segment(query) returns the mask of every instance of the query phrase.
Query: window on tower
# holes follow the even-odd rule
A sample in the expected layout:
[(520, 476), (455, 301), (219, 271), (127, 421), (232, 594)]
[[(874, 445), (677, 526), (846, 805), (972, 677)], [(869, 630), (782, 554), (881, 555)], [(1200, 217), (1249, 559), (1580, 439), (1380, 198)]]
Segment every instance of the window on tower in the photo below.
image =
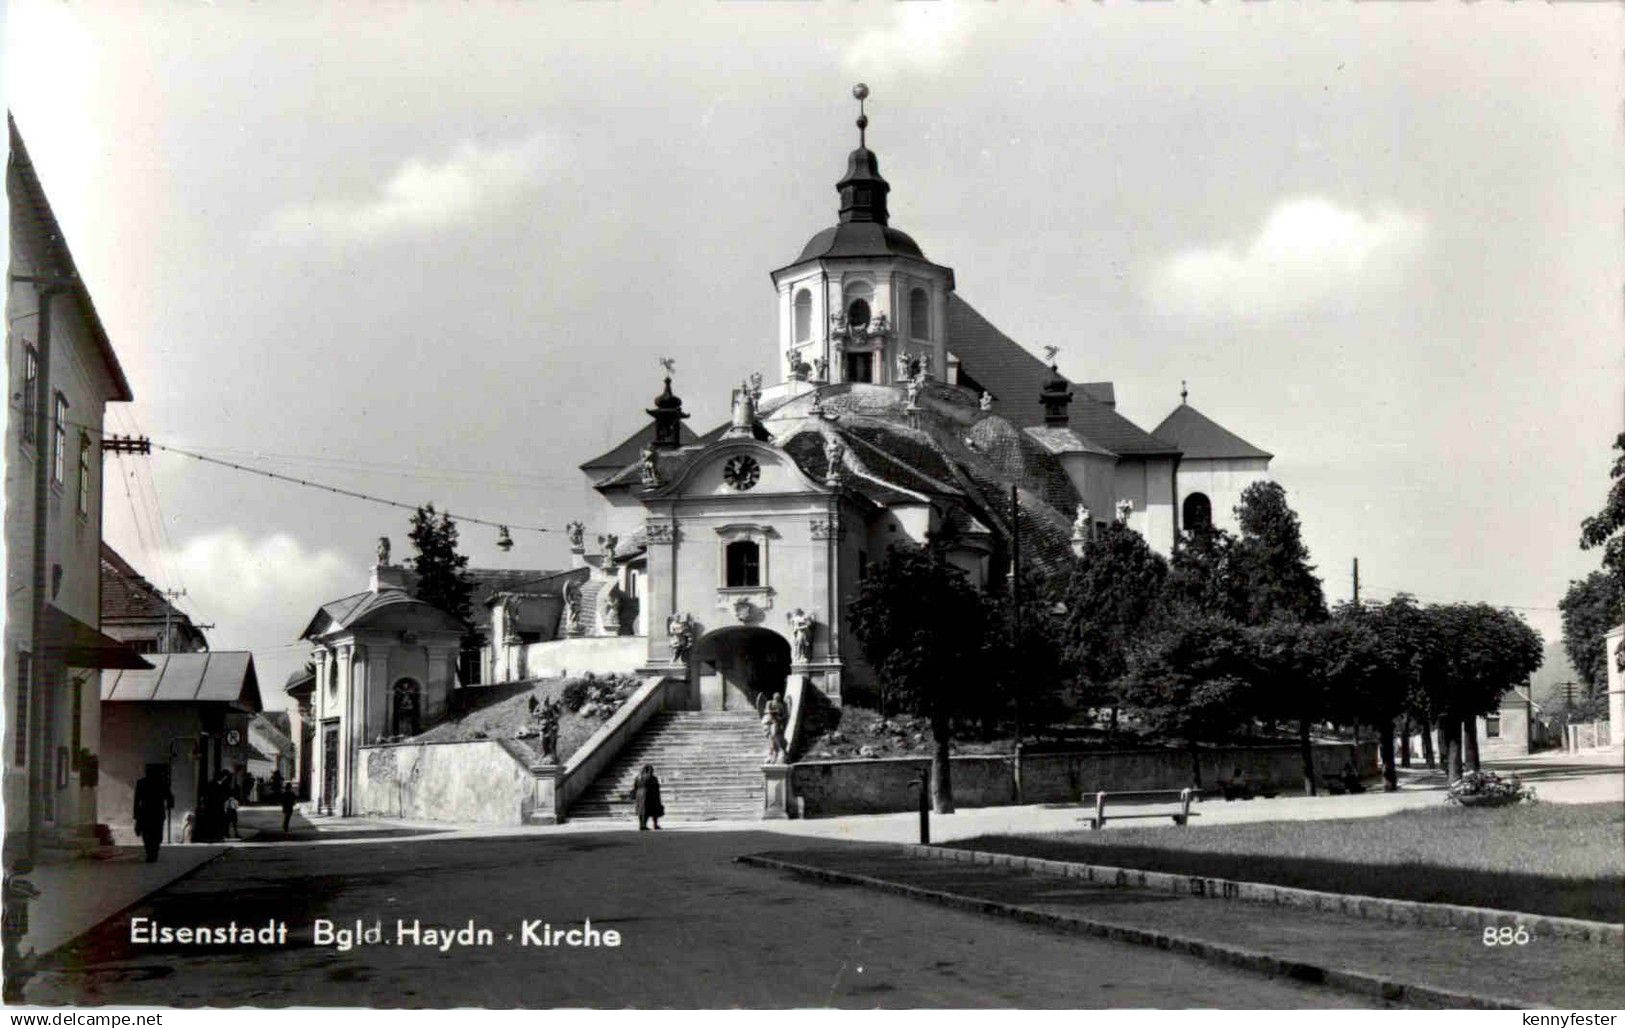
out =
[(728, 544), (725, 551), (726, 569), (725, 581), (728, 588), (756, 587), (760, 585), (760, 551), (757, 543), (750, 540), (738, 540)]
[(918, 339), (931, 339), (930, 325), (929, 296), (924, 288), (913, 288), (909, 298), (909, 332), (911, 337)]
[(812, 299), (810, 292), (805, 289), (800, 289), (795, 295), (793, 306), (793, 320), (794, 342), (803, 344), (811, 339)]
[(1187, 530), (1204, 530), (1212, 527), (1212, 507), (1210, 499), (1204, 493), (1196, 492), (1188, 495), (1184, 501), (1182, 509), (1183, 527)]
[(871, 317), (870, 304), (865, 300), (861, 298), (852, 300), (848, 307), (848, 324), (855, 329), (867, 327)]

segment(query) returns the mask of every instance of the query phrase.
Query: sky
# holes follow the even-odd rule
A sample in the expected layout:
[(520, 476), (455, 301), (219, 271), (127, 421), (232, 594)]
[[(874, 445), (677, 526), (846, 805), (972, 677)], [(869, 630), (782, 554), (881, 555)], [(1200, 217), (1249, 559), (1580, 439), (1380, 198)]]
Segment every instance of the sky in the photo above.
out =
[[(513, 525), (516, 548), (501, 554), (493, 528), (464, 526), (462, 545), (476, 567), (564, 567), (563, 524), (597, 517), (578, 465), (642, 426), (662, 358), (676, 359), (676, 388), (700, 431), (726, 419), (729, 384), (758, 369), (775, 378), (776, 301), (768, 276), (837, 216), (835, 184), (855, 143), (853, 83), (871, 86), (869, 140), (891, 185), (892, 221), (956, 274), (958, 293), (1031, 351), (1057, 345), (1061, 370), (1076, 381), (1115, 381), (1119, 410), (1149, 429), (1177, 404), (1182, 379), (1196, 408), (1271, 453), (1331, 600), (1347, 598), (1356, 556), (1364, 595), (1515, 605), (1550, 641), (1566, 584), (1598, 566), (1576, 547), (1580, 520), (1601, 506), (1622, 410), (1622, 52), (1625, 12), (1619, 5), (779, 3), (73, 5), (14, 0), (7, 13), (9, 102), (137, 398), (109, 408), (110, 427), (210, 456)], [(406, 551), (407, 512), (271, 481), (162, 451), (109, 464), (106, 539), (204, 624), (216, 649), (253, 648), (268, 703), (306, 654), (297, 637), (320, 602), (363, 589), (378, 535)]]

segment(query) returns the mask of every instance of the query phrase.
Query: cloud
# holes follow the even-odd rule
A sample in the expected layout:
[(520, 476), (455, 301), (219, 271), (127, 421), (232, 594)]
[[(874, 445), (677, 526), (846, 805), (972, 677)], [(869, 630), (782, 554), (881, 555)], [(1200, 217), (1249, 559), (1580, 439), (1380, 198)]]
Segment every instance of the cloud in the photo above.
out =
[(1202, 319), (1268, 320), (1304, 314), (1316, 310), (1354, 305), (1399, 283), (1425, 246), (1426, 223), (1416, 215), (1388, 208), (1368, 213), (1346, 209), (1317, 196), (1284, 200), (1271, 211), (1252, 240), (1184, 251), (1164, 262), (1152, 276), (1148, 296), (1153, 306), (1167, 313)]
[(211, 643), (221, 649), (278, 646), (294, 643), (296, 635), (320, 603), (365, 588), (361, 573), (334, 550), (310, 550), (290, 535), (279, 533), (255, 539), (233, 528), (192, 538), (161, 562), (188, 589), (186, 608), (218, 627), (210, 633)]
[(864, 31), (847, 49), (844, 61), (852, 72), (870, 75), (899, 67), (932, 70), (944, 68), (958, 55), (969, 39), (967, 19), (960, 5), (948, 3), (905, 3), (897, 5), (887, 23)]
[(260, 235), (280, 243), (330, 242), (335, 243), (369, 242), (388, 237), (437, 229), (465, 222), (473, 216), (526, 193), (556, 161), (557, 147), (549, 138), (539, 134), (493, 145), (467, 139), (438, 161), (414, 156), (395, 169), (370, 197), (346, 200), (325, 200), (285, 207), (272, 215)]

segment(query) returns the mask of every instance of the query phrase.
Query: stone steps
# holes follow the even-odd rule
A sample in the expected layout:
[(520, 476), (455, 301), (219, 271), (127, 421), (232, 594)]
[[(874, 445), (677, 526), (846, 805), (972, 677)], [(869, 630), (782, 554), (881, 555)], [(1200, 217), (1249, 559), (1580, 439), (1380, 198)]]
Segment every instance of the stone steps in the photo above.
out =
[(662, 799), (668, 820), (687, 821), (760, 818), (765, 795), (760, 767), (766, 750), (758, 716), (750, 711), (666, 712), (651, 720), (567, 812), (571, 820), (634, 821), (636, 808), (629, 794), (639, 771), (645, 764), (653, 766), (662, 783)]

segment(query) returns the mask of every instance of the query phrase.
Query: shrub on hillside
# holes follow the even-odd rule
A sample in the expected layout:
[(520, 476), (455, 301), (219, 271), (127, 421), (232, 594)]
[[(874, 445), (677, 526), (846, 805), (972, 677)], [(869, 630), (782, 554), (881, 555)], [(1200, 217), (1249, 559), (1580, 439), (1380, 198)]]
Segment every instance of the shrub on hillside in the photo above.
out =
[(580, 710), (587, 700), (590, 683), (585, 679), (572, 679), (563, 686), (560, 692), (560, 698), (566, 709), (573, 713)]

